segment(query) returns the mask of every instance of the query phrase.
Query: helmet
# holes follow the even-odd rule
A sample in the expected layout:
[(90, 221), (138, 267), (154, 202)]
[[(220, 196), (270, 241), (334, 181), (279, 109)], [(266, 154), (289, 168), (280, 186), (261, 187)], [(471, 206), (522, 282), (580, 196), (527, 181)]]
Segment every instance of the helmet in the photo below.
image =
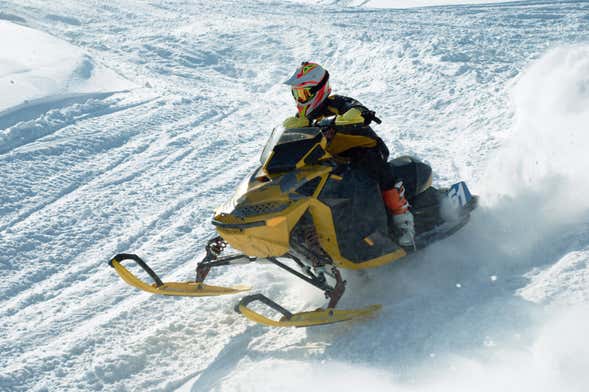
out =
[(298, 111), (300, 116), (308, 117), (310, 113), (322, 104), (329, 95), (331, 91), (329, 84), (329, 73), (322, 67), (318, 64), (310, 62), (304, 62), (296, 69), (295, 73), (284, 83), (291, 86), (291, 91), (296, 102)]

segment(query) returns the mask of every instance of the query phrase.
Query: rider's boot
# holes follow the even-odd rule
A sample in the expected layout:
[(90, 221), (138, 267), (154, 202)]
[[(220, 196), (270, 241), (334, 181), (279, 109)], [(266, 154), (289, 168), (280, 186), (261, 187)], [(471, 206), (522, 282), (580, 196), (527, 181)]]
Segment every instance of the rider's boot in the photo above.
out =
[(415, 236), (414, 219), (413, 214), (409, 211), (398, 215), (393, 215), (393, 221), (396, 227), (400, 230), (401, 234), (398, 239), (399, 246), (407, 247), (414, 247), (415, 243), (414, 236)]
[(401, 234), (397, 240), (400, 245), (406, 247), (415, 246), (414, 240), (415, 232), (413, 215), (409, 210), (409, 204), (405, 197), (405, 190), (402, 181), (398, 181), (392, 189), (385, 190), (381, 193), (386, 206), (393, 216), (393, 222)]

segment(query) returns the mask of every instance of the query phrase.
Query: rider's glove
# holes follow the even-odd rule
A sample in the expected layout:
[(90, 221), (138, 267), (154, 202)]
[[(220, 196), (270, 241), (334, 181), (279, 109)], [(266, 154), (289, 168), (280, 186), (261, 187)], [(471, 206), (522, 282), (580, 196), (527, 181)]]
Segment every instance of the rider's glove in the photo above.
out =
[(375, 112), (370, 110), (366, 110), (362, 112), (362, 115), (364, 119), (364, 125), (368, 125), (373, 121), (377, 123), (377, 124), (381, 124), (382, 122), (377, 116), (376, 118)]

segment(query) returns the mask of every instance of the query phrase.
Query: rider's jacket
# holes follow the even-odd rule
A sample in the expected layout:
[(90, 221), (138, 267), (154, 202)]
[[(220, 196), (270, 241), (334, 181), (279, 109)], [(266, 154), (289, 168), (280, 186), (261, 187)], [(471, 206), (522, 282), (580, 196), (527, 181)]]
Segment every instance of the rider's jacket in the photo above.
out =
[(294, 116), (285, 120), (283, 124), (285, 128), (298, 128), (310, 126), (316, 121), (335, 116), (334, 126), (329, 126), (329, 133), (327, 151), (336, 158), (342, 158), (348, 160), (352, 165), (356, 165), (366, 170), (368, 174), (378, 181), (382, 190), (392, 189), (396, 181), (387, 164), (389, 153), (388, 149), (383, 141), (372, 129), (369, 124), (374, 118), (374, 112), (370, 111), (358, 101), (352, 98), (338, 95), (334, 95), (329, 97), (307, 117)]
[(372, 129), (369, 124), (374, 113), (370, 111), (357, 100), (349, 97), (338, 95), (331, 95), (307, 117), (300, 117), (298, 114), (285, 120), (283, 124), (285, 128), (298, 128), (310, 126), (315, 121), (319, 121), (325, 118), (335, 116), (335, 131), (331, 136), (326, 150), (332, 155), (338, 157), (348, 157), (354, 159), (358, 154), (362, 155), (362, 150), (368, 149), (377, 152), (385, 162), (388, 158), (389, 152), (383, 141)]

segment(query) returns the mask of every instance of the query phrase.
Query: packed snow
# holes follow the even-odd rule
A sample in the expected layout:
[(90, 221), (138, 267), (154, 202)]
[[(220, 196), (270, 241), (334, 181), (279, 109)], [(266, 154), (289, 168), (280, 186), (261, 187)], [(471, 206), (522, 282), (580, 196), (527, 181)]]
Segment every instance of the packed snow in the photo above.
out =
[[(589, 3), (582, 1), (535, 1), (404, 9), (371, 9), (372, 2), (308, 4), (297, 1), (146, 2), (0, 1), (0, 274), (0, 391), (122, 390), (245, 391), (355, 390), (392, 391), (586, 391), (589, 387), (589, 206), (589, 154)], [(272, 127), (296, 110), (284, 82), (301, 60), (317, 60), (330, 71), (334, 92), (355, 97), (378, 113), (384, 123), (376, 128), (395, 155), (413, 154), (431, 163), (439, 186), (465, 180), (482, 201), (467, 227), (455, 235), (401, 261), (374, 270), (344, 272), (349, 285), (340, 306), (347, 309), (380, 302), (384, 309), (373, 319), (305, 329), (273, 329), (253, 324), (232, 310), (238, 296), (205, 299), (156, 297), (122, 283), (106, 261), (118, 252), (138, 253), (167, 280), (191, 280), (207, 239), (214, 235), (209, 217), (254, 166)], [(324, 306), (322, 293), (269, 265), (249, 265), (211, 272), (211, 282), (222, 285), (248, 284), (292, 310)]]

